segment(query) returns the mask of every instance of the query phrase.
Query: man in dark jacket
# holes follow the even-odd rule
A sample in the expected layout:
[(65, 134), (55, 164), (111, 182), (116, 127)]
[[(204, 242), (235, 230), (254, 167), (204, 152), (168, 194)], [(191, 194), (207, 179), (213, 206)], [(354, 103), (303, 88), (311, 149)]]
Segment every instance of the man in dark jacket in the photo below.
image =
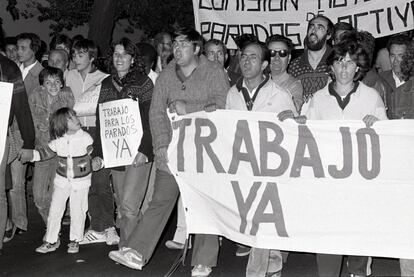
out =
[[(23, 143), (23, 147), (18, 151), (17, 158), (24, 163), (33, 159), (33, 153), (35, 137), (34, 127), (26, 92), (21, 73), (18, 67), (15, 63), (4, 56), (0, 55), (0, 81), (4, 82), (13, 83), (13, 92), (9, 116), (9, 126), (13, 125), (13, 120), (17, 120), (17, 124), (20, 130)], [(3, 239), (5, 231), (7, 216), (7, 202), (5, 188), (5, 173), (8, 156), (8, 137), (6, 140), (6, 145), (2, 160), (0, 164), (0, 254), (3, 244)], [(2, 132), (6, 132), (6, 130), (2, 130)]]
[(404, 55), (411, 40), (408, 36), (400, 34), (391, 37), (388, 42), (387, 47), (390, 54), (391, 70), (385, 71), (380, 74), (383, 80), (385, 87), (385, 96), (388, 109), (387, 113), (389, 118), (394, 119), (398, 117), (394, 113), (398, 108), (399, 103), (403, 103), (398, 100), (399, 97), (396, 93), (397, 89), (405, 83), (404, 77), (401, 70), (401, 64)]

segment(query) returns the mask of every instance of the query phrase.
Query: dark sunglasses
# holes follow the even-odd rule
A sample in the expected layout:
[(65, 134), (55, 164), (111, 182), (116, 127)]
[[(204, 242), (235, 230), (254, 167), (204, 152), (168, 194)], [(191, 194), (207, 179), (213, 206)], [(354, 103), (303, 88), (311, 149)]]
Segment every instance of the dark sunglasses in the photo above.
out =
[(283, 58), (288, 56), (288, 54), (289, 54), (287, 50), (270, 50), (270, 55), (271, 57), (275, 57), (277, 53), (279, 56), (279, 57)]

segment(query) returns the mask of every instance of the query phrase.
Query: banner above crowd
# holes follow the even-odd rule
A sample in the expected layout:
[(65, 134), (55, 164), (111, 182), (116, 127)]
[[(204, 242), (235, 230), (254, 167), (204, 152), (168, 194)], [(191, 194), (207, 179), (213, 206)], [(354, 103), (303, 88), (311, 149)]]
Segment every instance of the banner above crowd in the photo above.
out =
[(375, 38), (414, 29), (414, 0), (395, 0), (391, 1), (385, 0), (193, 0), (195, 20), (195, 25), (206, 40), (213, 38), (221, 40), (231, 49), (237, 48), (233, 37), (246, 33), (256, 34), (262, 42), (271, 34), (280, 34), (290, 38), (297, 47), (302, 49), (308, 23), (315, 15), (322, 14), (328, 17), (334, 22), (348, 22), (358, 29), (371, 32)]
[(279, 122), (276, 114), (235, 111), (217, 111), (212, 113), (201, 112), (173, 118), (173, 138), (168, 150), (169, 156), (169, 167), (179, 185), (185, 209), (188, 233), (201, 233), (221, 235), (239, 243), (256, 247), (295, 251), (405, 258), (413, 259), (414, 231), (414, 148), (412, 144), (414, 137), (414, 120), (381, 121), (374, 124), (374, 128), (366, 128), (362, 121), (309, 121), (303, 126), (291, 120)]

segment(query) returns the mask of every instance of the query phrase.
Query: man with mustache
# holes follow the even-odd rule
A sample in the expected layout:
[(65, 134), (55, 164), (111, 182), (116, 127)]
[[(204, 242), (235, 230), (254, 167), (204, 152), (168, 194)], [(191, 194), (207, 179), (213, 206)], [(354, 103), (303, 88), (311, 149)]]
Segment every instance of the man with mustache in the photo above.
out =
[(330, 19), (322, 15), (317, 15), (308, 23), (307, 35), (305, 39), (305, 50), (303, 54), (291, 62), (289, 69), (289, 73), (301, 81), (303, 88), (303, 100), (304, 104), (302, 109), (306, 109), (308, 102), (316, 91), (322, 89), (327, 83), (329, 77), (327, 73), (328, 71), (328, 67), (326, 63), (326, 59), (331, 52), (331, 48), (327, 42), (333, 37), (334, 25)]
[(266, 45), (270, 52), (271, 59), (270, 66), (270, 71), (272, 80), (277, 84), (287, 91), (291, 96), (294, 102), (297, 112), (299, 113), (301, 109), (303, 98), (303, 88), (300, 80), (294, 77), (287, 72), (288, 65), (291, 60), (291, 53), (294, 47), (293, 43), (290, 39), (281, 35), (277, 34), (271, 36), (266, 39)]
[[(240, 59), (240, 68), (243, 76), (231, 87), (227, 96), (226, 109), (247, 111), (268, 112), (279, 114), (289, 113), (293, 116), (298, 115), (291, 94), (273, 81), (264, 71), (271, 61), (271, 52), (262, 42), (250, 42), (242, 48)], [(263, 249), (253, 247), (250, 251), (245, 252), (250, 255), (246, 269), (246, 277), (255, 277), (263, 276), (281, 277), (282, 263), (282, 259), (281, 252), (277, 250)]]

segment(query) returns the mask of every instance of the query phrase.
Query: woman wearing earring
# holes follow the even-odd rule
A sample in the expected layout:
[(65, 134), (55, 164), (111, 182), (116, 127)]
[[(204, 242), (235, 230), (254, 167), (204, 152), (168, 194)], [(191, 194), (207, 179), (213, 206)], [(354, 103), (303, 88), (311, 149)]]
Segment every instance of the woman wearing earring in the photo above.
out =
[[(98, 104), (115, 100), (127, 98), (131, 98), (138, 101), (140, 111), (143, 134), (138, 151), (132, 164), (124, 167), (111, 168), (112, 179), (118, 208), (118, 212), (117, 225), (120, 229), (120, 237), (119, 248), (121, 249), (127, 239), (137, 223), (140, 210), (140, 206), (144, 196), (152, 165), (153, 157), (152, 140), (149, 125), (149, 110), (152, 97), (153, 88), (153, 84), (149, 77), (145, 74), (145, 66), (142, 58), (133, 42), (126, 38), (122, 38), (112, 44), (111, 50), (111, 54), (108, 58), (108, 64), (111, 68), (111, 74), (103, 81), (99, 97)], [(94, 142), (93, 163), (97, 163), (103, 168), (102, 144), (101, 146), (99, 113), (97, 110), (97, 130)], [(131, 178), (132, 175), (137, 178)]]

